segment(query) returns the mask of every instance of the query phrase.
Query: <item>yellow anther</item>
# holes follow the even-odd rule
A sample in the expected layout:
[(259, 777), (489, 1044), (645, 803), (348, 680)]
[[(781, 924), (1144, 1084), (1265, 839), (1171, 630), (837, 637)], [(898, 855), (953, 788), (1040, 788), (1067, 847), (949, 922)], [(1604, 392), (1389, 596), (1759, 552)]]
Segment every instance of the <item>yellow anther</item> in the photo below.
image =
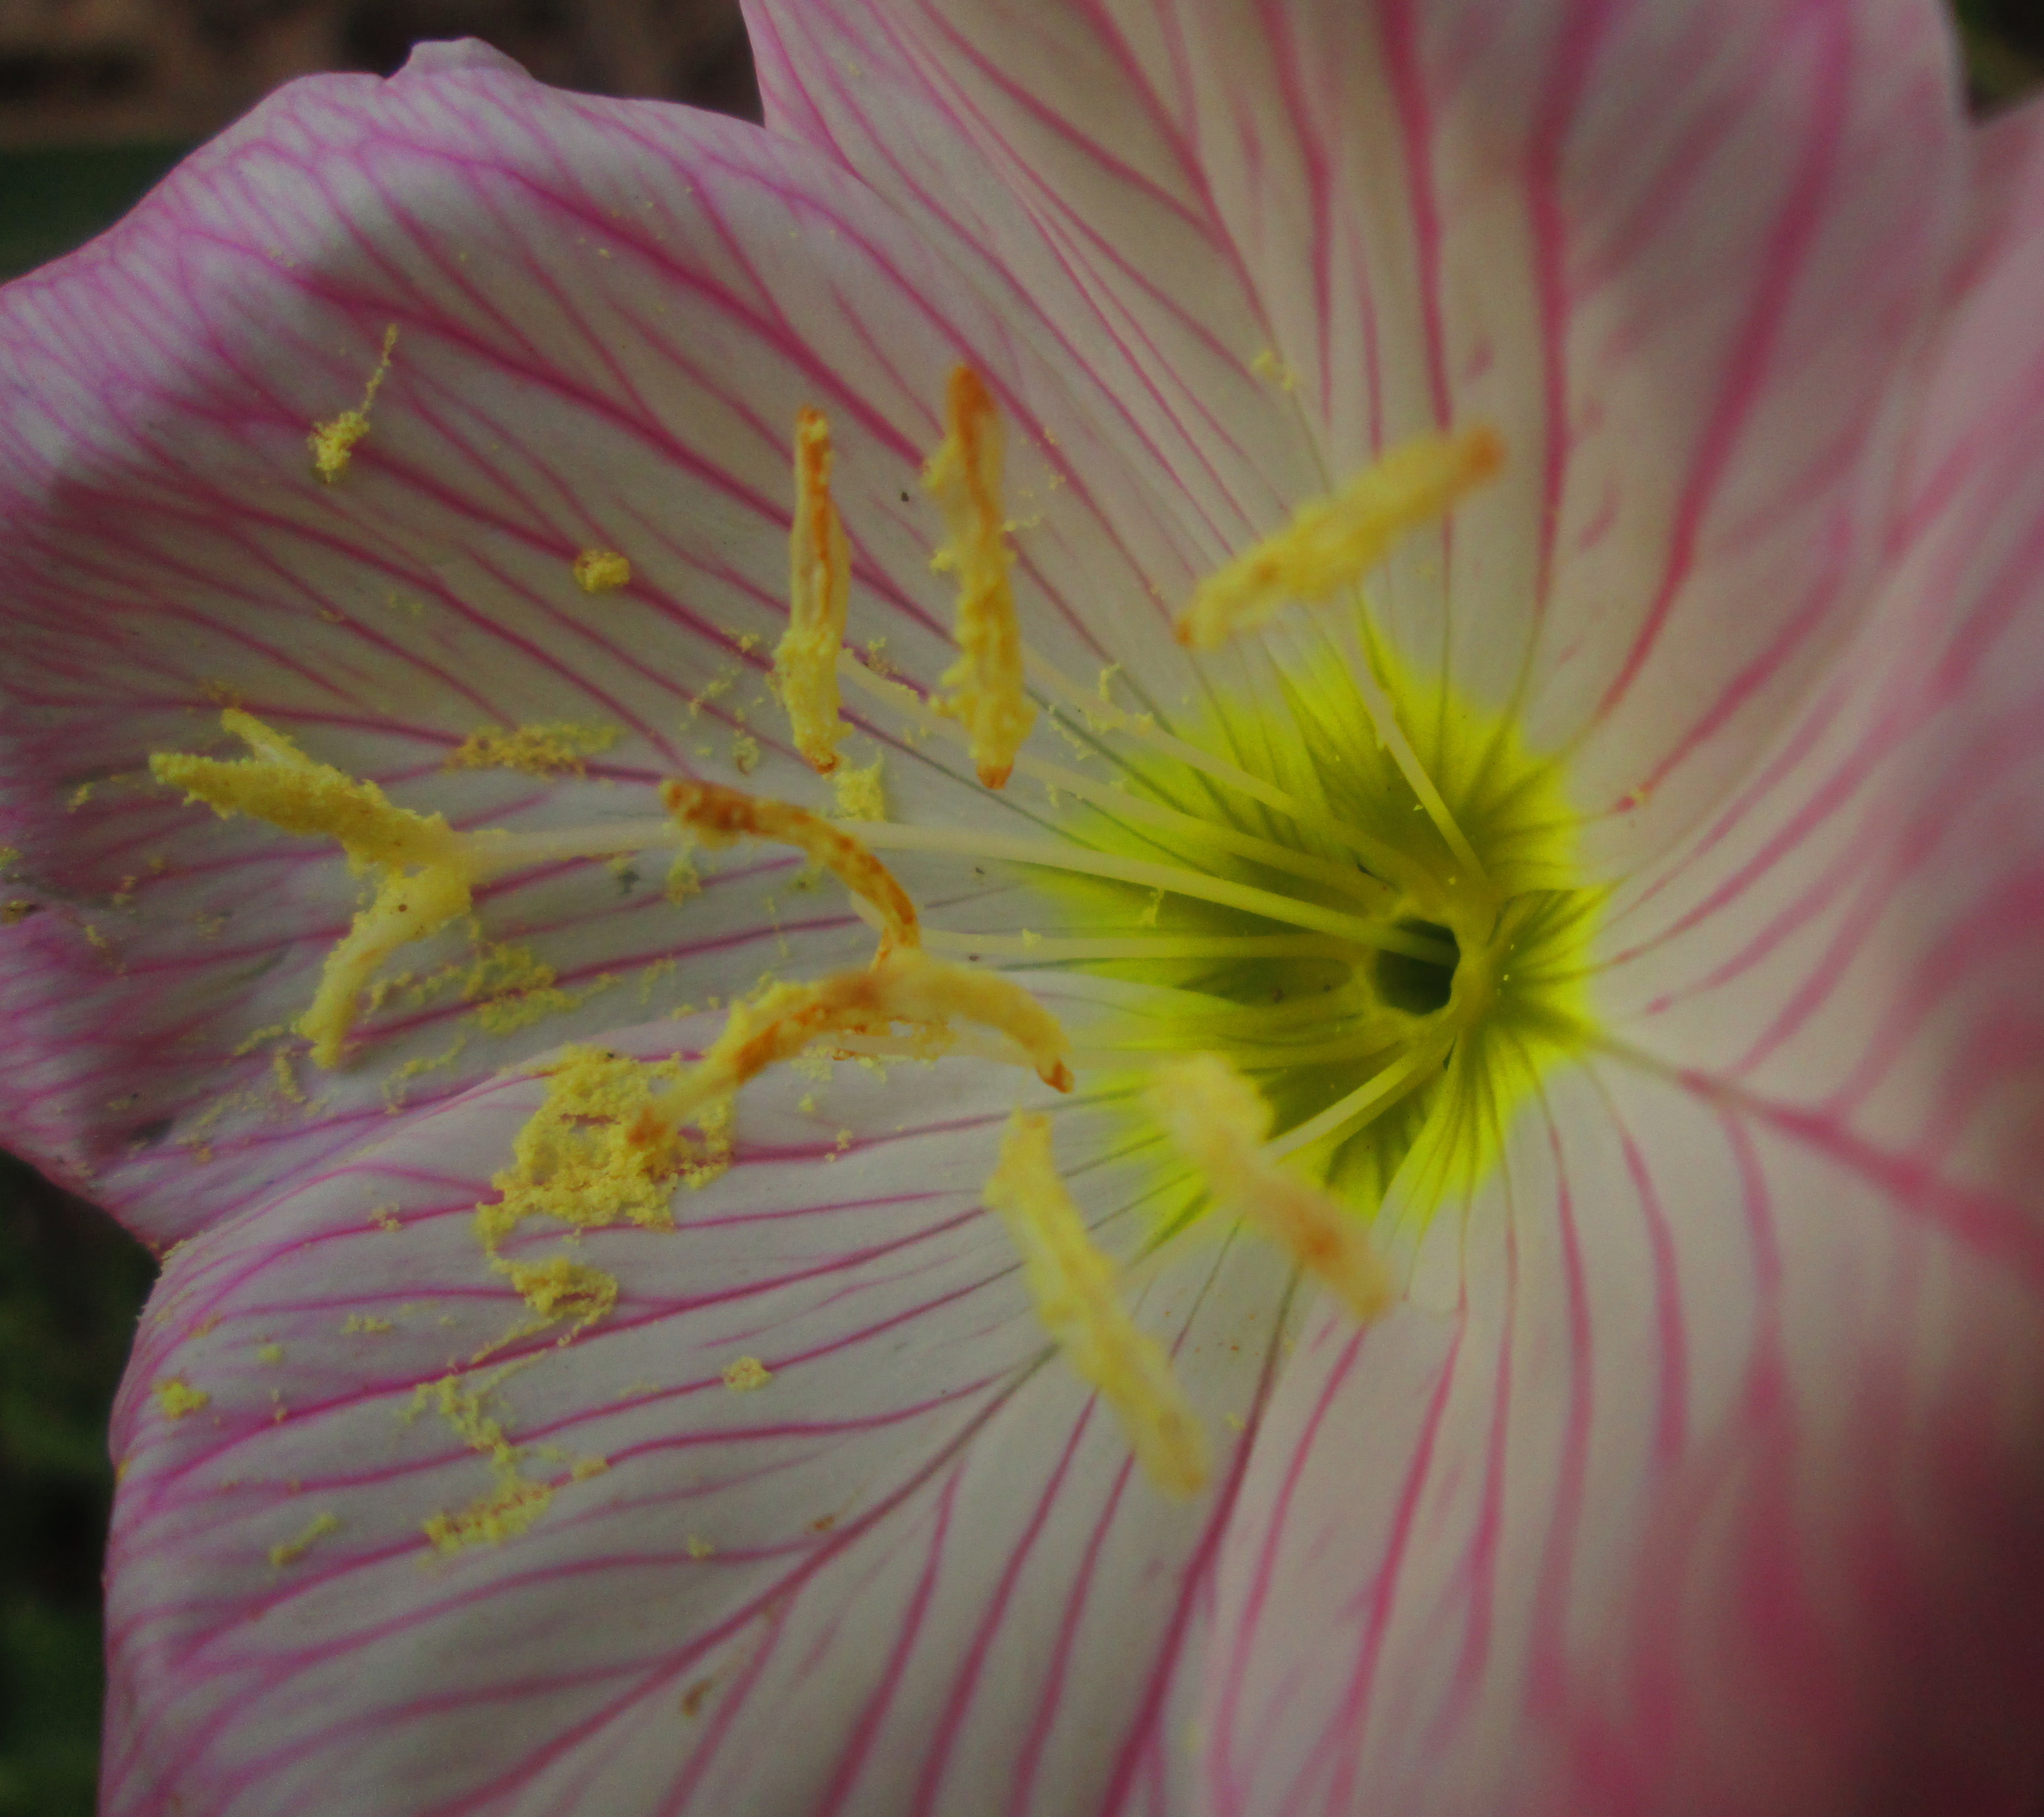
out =
[(572, 574), (578, 587), (586, 594), (593, 595), (619, 590), (629, 582), (632, 572), (629, 559), (620, 551), (593, 547), (580, 551), (572, 565)]
[(332, 836), (340, 843), (353, 871), (376, 868), (386, 872), (375, 896), (328, 956), (314, 1001), (294, 1028), (313, 1042), (313, 1058), (321, 1066), (334, 1066), (356, 1012), (356, 998), (389, 955), (405, 943), (426, 936), (469, 910), (472, 866), (465, 843), (439, 815), (421, 816), (394, 806), (373, 782), (356, 779), (306, 756), (290, 738), (236, 708), (222, 715), (222, 726), (249, 747), (251, 757), (228, 762), (176, 753), (155, 753), (149, 763), (156, 778), (211, 805), (222, 818), (244, 812), (298, 836)]
[(355, 870), (373, 866), (428, 865), (445, 862), (460, 843), (440, 815), (421, 816), (392, 805), (377, 786), (309, 759), (289, 738), (237, 708), (222, 713), (221, 726), (250, 747), (252, 757), (226, 761), (175, 753), (152, 754), (149, 767), (157, 780), (206, 802), (223, 819), (240, 812), (302, 836), (331, 836), (341, 843)]
[(1217, 1204), (1251, 1221), (1343, 1300), (1358, 1320), (1368, 1321), (1385, 1309), (1396, 1295), (1389, 1274), (1350, 1208), (1287, 1170), (1265, 1146), (1270, 1131), (1270, 1108), (1256, 1089), (1220, 1056), (1204, 1053), (1162, 1068), (1151, 1093), (1151, 1108), (1181, 1151), (1204, 1176)]
[(812, 1043), (833, 1035), (882, 1035), (899, 1021), (926, 1033), (932, 1058), (945, 1051), (952, 1017), (993, 1028), (1013, 1039), (1045, 1082), (1060, 1092), (1070, 1089), (1070, 1042), (1055, 1019), (1024, 990), (1000, 975), (932, 958), (916, 948), (898, 948), (866, 970), (836, 974), (813, 982), (777, 985), (753, 1003), (734, 1005), (724, 1032), (675, 1087), (651, 1099), (631, 1130), (632, 1142), (642, 1152), (657, 1153), (686, 1122), (699, 1120), (704, 1107), (720, 1104), (769, 1066), (792, 1058)]
[(1351, 480), (1341, 491), (1301, 506), (1289, 524), (1239, 556), (1200, 585), (1176, 623), (1178, 640), (1192, 648), (1211, 651), (1237, 633), (1262, 624), (1290, 601), (1318, 601), (1354, 583), (1381, 561), (1399, 532), (1441, 517), (1466, 494), (1500, 470), (1504, 457), (1504, 443), (1494, 429), (1481, 425), (1448, 436), (1427, 436), (1400, 444)]
[(1175, 1378), (1162, 1345), (1139, 1327), (1116, 1293), (1114, 1264), (1092, 1243), (1082, 1216), (1055, 1169), (1048, 1117), (1017, 1111), (1008, 1127), (997, 1166), (983, 1189), (986, 1204), (999, 1213), (1020, 1253), (1039, 1317), (1060, 1346), (1074, 1373), (1097, 1389), (1118, 1418), (1140, 1465), (1158, 1488), (1178, 1496), (1195, 1493), (1206, 1481), (1209, 1457), (1204, 1430)]
[(370, 432), (369, 413), (378, 388), (389, 371), (398, 330), (394, 323), (386, 328), (379, 359), (366, 386), (361, 404), (328, 422), (316, 424), (308, 440), (316, 471), (325, 482), (331, 485), (348, 467), (353, 448)]
[(959, 578), (955, 634), (962, 659), (942, 679), (955, 692), (936, 705), (966, 725), (978, 780), (990, 789), (1005, 786), (1037, 710), (1024, 693), (1022, 643), (1008, 574), (1012, 556), (1005, 540), (1002, 497), (1003, 432), (998, 410), (982, 377), (968, 365), (955, 368), (947, 386), (947, 436), (925, 465), (922, 482), (943, 511), (951, 537), (947, 555)]
[(358, 1001), (386, 959), (402, 945), (432, 933), (470, 911), (471, 899), (468, 877), (457, 868), (436, 866), (416, 873), (387, 874), (369, 906), (356, 912), (349, 929), (328, 955), (313, 1002), (294, 1024), (294, 1031), (313, 1042), (312, 1057), (322, 1067), (336, 1067), (357, 1012)]
[(794, 845), (818, 866), (832, 870), (851, 892), (873, 905), (882, 919), (883, 932), (875, 963), (894, 951), (920, 944), (915, 905), (889, 870), (860, 842), (824, 819), (800, 807), (711, 784), (670, 780), (662, 789), (662, 801), (676, 822), (713, 847), (727, 846), (745, 836)]
[(830, 774), (838, 766), (837, 744), (843, 736), (836, 666), (847, 620), (849, 582), (849, 547), (828, 487), (833, 458), (828, 421), (819, 410), (805, 407), (797, 418), (794, 454), (797, 497), (791, 535), (790, 622), (775, 651), (773, 673), (801, 754), (820, 774)]

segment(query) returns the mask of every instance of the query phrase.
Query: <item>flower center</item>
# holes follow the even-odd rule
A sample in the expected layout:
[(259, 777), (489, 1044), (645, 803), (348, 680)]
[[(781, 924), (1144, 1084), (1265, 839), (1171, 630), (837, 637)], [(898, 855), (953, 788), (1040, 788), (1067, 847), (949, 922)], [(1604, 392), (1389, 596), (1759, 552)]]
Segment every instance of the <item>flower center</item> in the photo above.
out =
[[(1060, 1093), (1082, 1080), (1150, 1143), (1169, 1137), (1174, 1224), (1208, 1206), (1261, 1228), (1362, 1318), (1380, 1311), (1435, 1212), (1493, 1167), (1514, 1109), (1585, 1034), (1582, 958), (1600, 899), (1581, 886), (1559, 767), (1526, 748), (1511, 713), (1485, 707), (1400, 658), (1374, 631), (1360, 583), (1400, 532), (1436, 521), (1504, 459), (1485, 428), (1408, 444), (1230, 563), (1199, 589), (1177, 623), (1181, 643), (1229, 656), (1208, 674), (1208, 706), (1166, 708), (1110, 670), (1088, 685), (1027, 647), (1009, 587), (1001, 417), (982, 379), (960, 367), (947, 396), (950, 432), (924, 473), (951, 533), (937, 564), (957, 577), (959, 662), (924, 693), (844, 651), (850, 547), (831, 498), (829, 425), (809, 409), (797, 424), (790, 624), (774, 666), (797, 751), (835, 785), (843, 820), (706, 782), (668, 782), (659, 815), (535, 833), (459, 833), (317, 762), (245, 713), (225, 716), (248, 759), (159, 755), (155, 774), (217, 809), (330, 837), (378, 881), (297, 1027), (323, 1066), (340, 1063), (374, 973), (397, 948), (467, 915), (476, 885), (522, 868), (637, 852), (764, 839), (794, 846), (839, 879), (879, 935), (870, 966), (772, 989), (733, 1008), (727, 1030), (690, 1066), (643, 1067), (597, 1049), (568, 1050), (477, 1228), (488, 1262), (548, 1320), (572, 1285), (590, 1323), (615, 1303), (615, 1282), (503, 1259), (497, 1245), (528, 1216), (578, 1225), (613, 1214), (659, 1218), (669, 1181), (714, 1178), (728, 1151), (732, 1098), (759, 1074), (803, 1052), (966, 1055), (1025, 1067)], [(1072, 1364), (1112, 1403), (1158, 1482), (1196, 1487), (1206, 1453), (1160, 1350), (1135, 1328), (1054, 1167), (1050, 1122), (1020, 1112), (986, 1190), (1024, 1252), (1039, 1312)], [(984, 787), (1029, 797), (1000, 820), (932, 825), (878, 819), (878, 771), (841, 763), (843, 687), (956, 744)], [(1026, 920), (997, 930), (943, 926), (889, 867), (893, 854), (979, 879), (999, 866), (1025, 881)], [(1038, 999), (1055, 973), (1056, 1015)]]

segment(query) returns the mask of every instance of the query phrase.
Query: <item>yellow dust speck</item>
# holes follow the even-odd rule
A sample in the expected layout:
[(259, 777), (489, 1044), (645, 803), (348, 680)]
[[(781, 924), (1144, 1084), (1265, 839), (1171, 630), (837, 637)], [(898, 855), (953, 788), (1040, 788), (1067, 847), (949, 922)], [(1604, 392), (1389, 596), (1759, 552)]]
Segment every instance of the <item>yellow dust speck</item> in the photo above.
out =
[(382, 1335), (390, 1333), (395, 1328), (390, 1319), (371, 1315), (350, 1314), (343, 1322), (341, 1331), (345, 1335)]
[(758, 1358), (742, 1356), (727, 1366), (722, 1372), (722, 1379), (726, 1388), (734, 1393), (753, 1392), (766, 1387), (772, 1379), (772, 1373)]
[(797, 1111), (803, 1114), (813, 1115), (817, 1112), (818, 1103), (816, 1093), (810, 1092), (804, 1094), (797, 1103)]
[(94, 792), (95, 785), (90, 781), (78, 786), (67, 797), (67, 808), (68, 812), (75, 812), (90, 801)]
[(374, 1208), (369, 1214), (369, 1222), (378, 1229), (386, 1232), (395, 1233), (404, 1227), (398, 1206), (394, 1203)]
[(608, 1458), (598, 1456), (587, 1456), (574, 1459), (571, 1466), (570, 1473), (572, 1480), (586, 1481), (607, 1472), (610, 1467)]
[(1270, 348), (1260, 351), (1250, 363), (1252, 371), (1288, 394), (1297, 392), (1300, 382), (1297, 372)]
[(286, 1350), (281, 1344), (272, 1342), (259, 1345), (257, 1352), (259, 1360), (267, 1365), (280, 1364), (285, 1360)]
[(298, 1081), (290, 1052), (279, 1050), (272, 1054), (273, 1073), (279, 1093), (290, 1103), (302, 1106), (308, 1101), (306, 1095)]
[(377, 393), (389, 371), (398, 332), (394, 323), (386, 328), (379, 359), (367, 382), (360, 404), (325, 423), (316, 424), (307, 440), (316, 471), (324, 482), (332, 485), (348, 467), (354, 447), (370, 432), (369, 414)]
[(40, 910), (40, 905), (32, 899), (17, 897), (0, 903), (0, 925), (14, 926)]
[(686, 1548), (690, 1558), (699, 1561), (714, 1556), (717, 1549), (713, 1542), (699, 1535), (691, 1535), (686, 1540)]
[(205, 1408), (210, 1403), (209, 1393), (192, 1388), (180, 1377), (175, 1377), (157, 1381), (153, 1389), (163, 1414), (167, 1418), (176, 1420)]
[(840, 766), (833, 778), (836, 812), (840, 817), (855, 820), (881, 821), (887, 817), (882, 774), (884, 755), (876, 755), (870, 764), (859, 768)]
[(19, 848), (10, 845), (0, 847), (0, 872), (13, 868), (21, 862), (23, 855)]
[(616, 725), (555, 721), (522, 725), (510, 732), (493, 725), (476, 728), (444, 761), (448, 769), (504, 768), (542, 777), (564, 774), (586, 775), (585, 758), (610, 750), (622, 736)]
[(761, 759), (761, 748), (756, 738), (744, 731), (734, 732), (732, 743), (731, 759), (733, 766), (740, 775), (749, 775), (757, 766)]
[(315, 1517), (294, 1539), (270, 1547), (268, 1556), (271, 1567), (280, 1569), (298, 1559), (316, 1541), (340, 1529), (341, 1523), (337, 1516), (328, 1512)]
[(575, 582), (584, 593), (592, 595), (616, 590), (627, 585), (631, 578), (631, 565), (627, 557), (617, 551), (591, 547), (582, 550), (574, 559), (572, 570)]
[(1097, 1389), (1116, 1414), (1145, 1473), (1167, 1494), (1190, 1496), (1204, 1483), (1208, 1471), (1208, 1447), (1201, 1423), (1174, 1376), (1162, 1344), (1137, 1326), (1116, 1294), (1114, 1265), (1092, 1242), (1080, 1212), (1055, 1169), (1048, 1117), (1016, 1112), (1009, 1123), (997, 1167), (984, 1189), (987, 1204), (1001, 1215), (1022, 1255), (1039, 1316), (1060, 1346), (1074, 1372)]

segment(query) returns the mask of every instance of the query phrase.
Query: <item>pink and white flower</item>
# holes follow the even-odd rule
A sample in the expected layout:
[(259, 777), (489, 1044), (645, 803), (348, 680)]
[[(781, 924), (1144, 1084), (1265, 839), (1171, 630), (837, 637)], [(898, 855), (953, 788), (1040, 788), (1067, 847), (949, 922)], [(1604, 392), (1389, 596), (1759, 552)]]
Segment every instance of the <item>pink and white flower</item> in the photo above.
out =
[[(1970, 129), (1930, 0), (756, 0), (751, 19), (770, 126), (551, 92), (474, 46), (421, 51), (399, 76), (294, 84), (189, 161), (132, 218), (0, 301), (0, 1074), (10, 1143), (170, 1252), (115, 1415), (122, 1477), (110, 1563), (109, 1813), (1987, 1812), (2033, 1810), (2044, 1746), (2044, 116), (2035, 106)], [(864, 961), (871, 937), (798, 865), (756, 846), (678, 904), (644, 874), (563, 860), (506, 874), (476, 894), (479, 959), (456, 932), (386, 983), (352, 1064), (302, 1069), (286, 1026), (303, 1008), (357, 887), (330, 847), (214, 818), (148, 779), (151, 753), (207, 745), (224, 704), (398, 800), (515, 834), (654, 811), (652, 786), (684, 772), (801, 799), (813, 780), (761, 677), (786, 615), (790, 433), (804, 406), (834, 433), (854, 637), (924, 686), (950, 666), (939, 528), (916, 474), (942, 436), (946, 375), (984, 374), (1009, 424), (1015, 594), (1032, 650), (1170, 729), (1235, 725), (1241, 766), (1270, 783), (1296, 761), (1283, 737), (1253, 761), (1306, 611), (1214, 657), (1182, 652), (1170, 616), (1208, 576), (1297, 508), (1413, 437), (1480, 421), (1509, 451), (1503, 473), (1372, 576), (1372, 630), (1439, 722), (1408, 725), (1423, 755), (1454, 751), (1458, 702), (1558, 766), (1576, 884), (1596, 894), (1584, 1039), (1496, 1131), (1497, 1152), (1424, 1204), (1408, 1171), (1377, 1220), (1408, 1290), (1382, 1318), (1316, 1296), (1279, 1248), (1173, 1220), (1178, 1177), (1120, 1074), (1081, 1087), (1055, 1113), (1058, 1160), (1138, 1320), (1168, 1350), (1214, 1452), (1207, 1486), (1162, 1496), (1135, 1468), (1116, 1421), (1058, 1364), (1000, 1223), (982, 1208), (1000, 1122), (1044, 1093), (1011, 1070), (959, 1057), (748, 1089), (731, 1166), (673, 1198), (673, 1227), (519, 1225), (505, 1266), (564, 1259), (603, 1272), (616, 1302), (547, 1321), (478, 1248), (475, 1212), (544, 1087), (519, 1064), (573, 1039), (658, 1059), (702, 1050), (720, 1001)], [(1028, 778), (979, 788), (962, 750), (850, 696), (853, 762), (882, 752), (894, 824), (933, 830), (897, 857), (932, 925), (1087, 1030), (1127, 993), (1033, 944), (1105, 936), (1093, 901), (970, 852), (1076, 836)], [(322, 480), (307, 432), (359, 402), (394, 326), (363, 437)], [(486, 727), (556, 728), (526, 766), (448, 766)], [(1124, 721), (1065, 720), (1100, 778)], [(628, 558), (622, 586), (586, 591), (584, 551)]]

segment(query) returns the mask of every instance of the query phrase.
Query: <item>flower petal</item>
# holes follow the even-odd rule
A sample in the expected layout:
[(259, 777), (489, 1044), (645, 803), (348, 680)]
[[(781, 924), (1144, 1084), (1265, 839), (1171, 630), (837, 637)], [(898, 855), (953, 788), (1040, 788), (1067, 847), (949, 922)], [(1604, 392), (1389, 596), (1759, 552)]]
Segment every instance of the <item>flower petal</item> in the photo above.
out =
[[(561, 1255), (616, 1279), (616, 1308), (584, 1331), (565, 1318), (544, 1329), (478, 1250), (471, 1212), (538, 1093), (528, 1080), (494, 1083), (426, 1113), (262, 1213), (212, 1227), (172, 1258), (146, 1320), (114, 1429), (122, 1472), (111, 1554), (112, 1696), (104, 1796), (109, 1813), (209, 1812), (512, 1812), (1067, 1811), (1100, 1807), (1110, 1783), (1140, 1782), (1163, 1747), (1159, 1684), (1193, 1629), (1201, 1572), (1226, 1515), (1239, 1446), (1218, 1421), (1253, 1421), (1285, 1339), (1283, 1265), (1256, 1246), (1185, 1239), (1136, 1265), (1136, 1302), (1214, 1428), (1215, 1485), (1193, 1502), (1168, 1501), (1133, 1471), (1124, 1439), (1047, 1345), (999, 1221), (978, 1206), (1015, 1087), (989, 1069), (951, 1062), (880, 1083), (855, 1066), (828, 1084), (769, 1074), (741, 1100), (735, 1167), (675, 1202), (676, 1229), (596, 1229), (567, 1246), (529, 1221), (503, 1245), (507, 1261)], [(1152, 1242), (1147, 1171), (1114, 1119), (1080, 1104), (1058, 1114), (1058, 1151), (1105, 1247), (1131, 1262)], [(422, 1527), (505, 1492), (484, 1419), (498, 1422), (515, 1477), (552, 1490), (526, 1531), (437, 1550)], [(651, 1054), (711, 1029), (663, 1024), (611, 1037), (616, 1050)]]
[(2023, 1708), (2044, 1678), (2044, 1579), (2022, 1537), (2043, 1514), (2044, 1272), (2020, 1280), (1942, 1231), (1841, 1140), (1827, 1147), (1794, 1120), (1614, 1065), (1567, 1076), (1514, 1147), (1507, 1182), (1470, 1209), (1462, 1305), (1444, 1321), (1410, 1311), (1362, 1335), (1331, 1317), (1316, 1322), (1262, 1427), (1222, 1559), (1204, 1720), (1212, 1811), (1667, 1811), (2021, 1809), (2044, 1783), (2044, 1761), (2020, 1725), (1988, 1714)]
[(1600, 1053), (1550, 1081), (1544, 1115), (1517, 1132), (1506, 1175), (1435, 1258), (1465, 1289), (1454, 1316), (1435, 1327), (1314, 1331), (1264, 1426), (1222, 1566), (1208, 1716), (1216, 1811), (1833, 1811), (2025, 1810), (2044, 1788), (2044, 1756), (2019, 1719), (2044, 1686), (2044, 1580), (2029, 1542), (2044, 1508), (2044, 1217), (2037, 1137), (2044, 1100), (2044, 978), (2034, 937), (2044, 885), (2044, 329), (2032, 305), (2044, 265), (2044, 109), (1988, 134), (1972, 245), (1911, 442), (1888, 582), (1824, 691), (1723, 812), (1613, 907)]
[[(789, 897), (794, 864), (749, 852), (676, 918), (653, 856), (617, 880), (586, 864), (509, 878), (478, 904), (485, 939), (528, 951), (589, 1007), (493, 1038), (463, 993), (471, 953), (455, 930), (417, 950), (413, 984), (371, 1020), (368, 1064), (298, 1081), (285, 1036), (356, 895), (332, 847), (183, 805), (145, 779), (150, 751), (212, 746), (222, 701), (236, 701), (408, 805), (520, 831), (659, 812), (651, 782), (691, 769), (801, 800), (817, 786), (793, 755), (765, 669), (785, 616), (794, 413), (815, 404), (836, 424), (838, 494), (856, 551), (851, 634), (928, 685), (950, 663), (948, 584), (927, 570), (940, 526), (915, 485), (920, 458), (939, 439), (945, 375), (962, 357), (987, 373), (1013, 424), (1010, 494), (1018, 507), (1056, 496), (1055, 521), (1019, 535), (1017, 582), (1038, 646), (1089, 675), (1129, 601), (1155, 633), (1150, 591), (1181, 581), (1142, 480), (1097, 431), (1087, 374), (1048, 369), (870, 192), (799, 148), (728, 119), (549, 92), (493, 57), (428, 55), (392, 82), (335, 77), (293, 86), (183, 167), (113, 234), (6, 291), (0, 325), (9, 376), (0, 490), (11, 532), (0, 558), (8, 636), (0, 844), (15, 848), (0, 1001), (10, 1143), (115, 1207), (160, 1243), (279, 1189), (379, 1128), (389, 1093), (436, 1101), (539, 1047), (617, 1021), (617, 991), (667, 1005), (747, 988), (768, 967), (843, 963), (868, 943), (836, 895)], [(477, 728), (566, 723), (617, 741), (586, 759), (588, 778), (444, 767)], [(886, 786), (897, 809), (962, 817), (948, 747), (908, 747), (895, 716), (855, 698), (849, 710), (889, 754)], [(388, 325), (398, 330), (362, 438), (331, 485), (314, 474), (307, 432), (360, 403)], [(584, 594), (571, 565), (589, 547), (622, 551), (633, 577), (621, 590)]]
[[(1465, 5), (1170, 4), (1138, 13), (1070, 3), (986, 6), (924, 0), (863, 6), (756, 0), (751, 8), (770, 123), (832, 151), (922, 219), (989, 293), (1027, 298), (1105, 371), (1104, 342), (1125, 360), (1162, 465), (1225, 535), (1224, 494), (1257, 531), (1397, 439), (1449, 423), (1494, 422), (1512, 451), (1506, 476), (1458, 512), (1451, 537), (1416, 537), (1385, 577), (1380, 610), (1400, 643), (1482, 701), (1518, 705), (1535, 747), (1566, 748), (1600, 864), (1667, 843), (1745, 766), (1857, 617), (1882, 524), (1891, 388), (1912, 356), (1956, 223), (1965, 151), (1948, 27), (1925, 0), (1751, 6)], [(1273, 453), (1272, 411), (1300, 413), (1320, 474)], [(1284, 381), (1259, 405), (1242, 389), (1258, 358)], [(1259, 502), (1243, 472), (1266, 473), (1275, 496)]]

